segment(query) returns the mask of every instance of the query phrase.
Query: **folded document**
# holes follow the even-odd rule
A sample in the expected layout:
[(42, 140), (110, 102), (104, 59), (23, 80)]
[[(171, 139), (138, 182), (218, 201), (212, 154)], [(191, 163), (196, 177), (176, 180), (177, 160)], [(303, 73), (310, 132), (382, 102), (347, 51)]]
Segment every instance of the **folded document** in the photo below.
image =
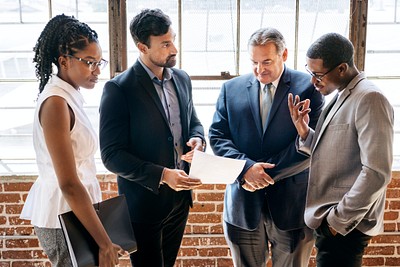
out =
[(227, 158), (213, 155), (209, 154), (196, 150), (195, 149), (193, 157), (189, 174), (189, 177), (193, 178), (197, 178), (201, 180), (203, 184), (230, 184), (234, 182), (241, 172), (245, 164), (245, 160), (240, 160)]

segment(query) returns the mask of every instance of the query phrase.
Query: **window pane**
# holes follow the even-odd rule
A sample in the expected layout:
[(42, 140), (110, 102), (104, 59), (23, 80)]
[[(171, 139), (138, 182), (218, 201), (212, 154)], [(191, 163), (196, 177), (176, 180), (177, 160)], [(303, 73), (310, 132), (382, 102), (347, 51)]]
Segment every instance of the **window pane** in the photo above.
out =
[[(30, 79), (35, 78), (34, 65), (32, 62), (33, 56), (32, 50), (41, 31), (42, 24), (0, 24), (0, 36), (7, 36), (7, 42), (0, 42), (0, 79)], [(16, 33), (22, 33), (20, 34), (14, 34)]]
[(47, 22), (49, 15), (49, 1), (47, 0), (39, 0), (35, 1), (25, 0), (21, 0), (22, 8), (21, 16), (24, 23), (29, 22)]
[(223, 71), (228, 71), (232, 74), (235, 74), (236, 58), (235, 60), (236, 42), (236, 29), (237, 19), (236, 14), (237, 12), (235, 0), (225, 0), (221, 1), (183, 1), (182, 22), (182, 67), (191, 75), (219, 75)]
[(347, 37), (349, 36), (349, 23), (350, 1), (345, 0), (335, 1), (319, 1), (307, 0), (305, 1), (300, 1), (299, 30), (298, 64), (297, 68), (302, 71), (304, 71), (304, 67), (306, 55), (306, 52), (311, 43), (324, 34), (331, 32), (336, 32)]
[(14, 23), (16, 22), (20, 22), (21, 19), (20, 14), (20, 6), (18, 1), (12, 0), (6, 0), (2, 2), (2, 10), (0, 18), (0, 23), (4, 23), (5, 22), (10, 23), (10, 22)]
[(394, 114), (395, 112), (394, 120), (395, 118), (394, 127), (395, 132), (394, 137), (394, 147), (393, 145), (394, 156), (393, 169), (400, 170), (400, 90), (398, 90), (400, 82), (400, 77), (397, 79), (371, 79), (384, 93), (394, 108)]
[[(128, 67), (132, 65), (136, 61), (139, 54), (135, 45), (132, 39), (129, 28), (130, 22), (142, 9), (147, 8), (152, 9), (156, 8), (160, 9), (169, 16), (172, 22), (172, 27), (176, 33), (178, 34), (178, 10), (177, 8), (178, 2), (175, 0), (165, 0), (161, 1), (157, 0), (126, 0), (127, 10), (127, 32), (128, 62)], [(179, 41), (178, 36), (177, 36), (175, 44), (178, 45)]]
[(281, 32), (285, 39), (288, 50), (288, 59), (286, 63), (288, 67), (293, 67), (293, 63), (295, 43), (295, 27), (296, 1), (292, 1), (288, 0), (284, 1), (264, 1), (261, 0), (257, 1), (245, 1), (241, 2), (241, 23), (240, 28), (241, 40), (240, 44), (241, 48), (240, 67), (240, 74), (251, 72), (251, 64), (247, 50), (247, 44), (251, 34), (260, 28), (265, 27), (272, 27), (277, 29)]
[[(397, 0), (376, 0), (374, 1), (369, 1), (368, 6), (368, 21), (371, 22), (380, 23), (395, 22), (396, 15), (395, 10), (395, 6), (397, 2), (397, 9), (399, 9), (400, 7), (400, 2)], [(399, 22), (399, 17), (397, 12), (397, 22)]]
[(0, 163), (5, 169), (3, 170), (10, 170), (4, 160), (12, 160), (14, 166), (20, 159), (34, 159), (34, 152), (32, 142), (32, 122), (35, 104), (35, 99), (37, 98), (38, 88), (36, 83), (22, 83), (1, 83), (0, 87)]
[[(399, 22), (400, 20), (398, 11), (400, 8), (400, 1), (393, 0), (381, 1), (373, 1), (368, 11), (367, 39), (366, 46), (367, 52), (366, 56), (365, 69), (366, 73), (371, 76), (399, 76), (400, 72), (400, 66), (398, 62), (400, 59), (400, 33), (400, 26)], [(397, 2), (397, 8), (395, 5)]]

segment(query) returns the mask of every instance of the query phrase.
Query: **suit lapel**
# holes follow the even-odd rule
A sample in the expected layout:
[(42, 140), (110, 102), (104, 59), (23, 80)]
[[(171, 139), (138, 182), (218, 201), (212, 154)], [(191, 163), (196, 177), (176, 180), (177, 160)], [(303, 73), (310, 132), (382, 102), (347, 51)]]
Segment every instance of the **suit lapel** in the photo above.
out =
[(290, 76), (286, 67), (280, 79), (280, 81), (275, 91), (275, 96), (274, 94), (273, 102), (271, 108), (266, 125), (266, 131), (271, 121), (274, 117), (277, 112), (279, 107), (280, 107), (282, 101), (287, 101), (287, 95), (290, 88)]
[(340, 96), (336, 101), (332, 100), (324, 110), (320, 116), (320, 118), (317, 124), (316, 129), (317, 138), (314, 145), (312, 146), (312, 150), (316, 147), (321, 137), (332, 119), (342, 105), (345, 100), (350, 94), (350, 90), (344, 90), (342, 94)]
[(183, 99), (185, 94), (183, 92), (183, 87), (182, 82), (178, 79), (176, 75), (175, 76), (173, 70), (172, 72), (172, 82), (173, 82), (175, 86), (176, 92), (178, 98), (180, 109), (180, 113), (182, 132), (184, 133), (188, 132), (188, 128), (189, 126), (186, 122), (188, 121), (188, 117), (187, 119), (188, 113), (187, 106), (186, 106), (182, 103), (186, 103), (185, 99)]
[(247, 90), (248, 94), (249, 105), (252, 112), (253, 118), (254, 119), (257, 130), (261, 139), (263, 132), (261, 119), (260, 110), (259, 87), (261, 86), (254, 76), (248, 82)]
[(141, 64), (137, 61), (134, 66), (136, 75), (141, 77), (137, 79), (143, 90), (148, 94), (149, 94), (152, 101), (156, 106), (158, 110), (161, 114), (164, 119), (166, 124), (169, 125), (168, 119), (166, 115), (162, 104), (160, 98), (157, 93), (154, 85), (145, 69), (141, 66)]

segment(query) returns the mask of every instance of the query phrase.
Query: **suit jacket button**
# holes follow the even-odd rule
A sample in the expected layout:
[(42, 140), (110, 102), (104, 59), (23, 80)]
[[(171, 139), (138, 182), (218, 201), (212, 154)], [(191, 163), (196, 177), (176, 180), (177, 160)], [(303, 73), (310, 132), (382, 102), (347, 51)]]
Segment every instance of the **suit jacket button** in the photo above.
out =
[(173, 138), (172, 137), (168, 137), (168, 141), (173, 141)]

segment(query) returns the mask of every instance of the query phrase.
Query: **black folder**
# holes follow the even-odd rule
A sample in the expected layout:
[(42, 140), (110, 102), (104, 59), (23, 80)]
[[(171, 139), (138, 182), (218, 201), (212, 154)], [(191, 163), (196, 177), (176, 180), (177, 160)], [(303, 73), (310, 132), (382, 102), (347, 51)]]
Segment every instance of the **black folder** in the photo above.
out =
[[(119, 196), (97, 203), (93, 205), (105, 229), (113, 243), (120, 245), (125, 250), (131, 253), (135, 252), (137, 249), (137, 245), (130, 219), (129, 212), (124, 194)], [(58, 215), (68, 248), (69, 253), (74, 267), (91, 267), (99, 265), (98, 253), (99, 249), (97, 244), (86, 229), (80, 222), (72, 211)]]

